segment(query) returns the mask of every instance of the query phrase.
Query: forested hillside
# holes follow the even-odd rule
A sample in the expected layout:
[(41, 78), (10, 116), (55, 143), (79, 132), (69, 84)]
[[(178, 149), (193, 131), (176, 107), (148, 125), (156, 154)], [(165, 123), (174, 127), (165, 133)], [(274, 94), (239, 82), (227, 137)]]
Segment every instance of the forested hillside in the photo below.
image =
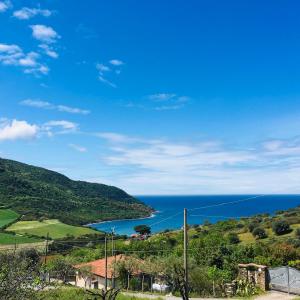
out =
[(147, 216), (151, 213), (151, 209), (137, 199), (129, 195), (121, 189), (103, 184), (91, 183), (80, 181), (74, 181), (63, 175), (56, 172), (10, 160), (0, 159), (0, 206), (12, 209), (22, 215), (24, 215), (23, 219), (33, 219), (33, 220), (46, 218), (51, 219), (59, 219), (63, 222), (71, 224), (84, 224), (97, 221), (114, 219), (119, 218), (134, 218)]

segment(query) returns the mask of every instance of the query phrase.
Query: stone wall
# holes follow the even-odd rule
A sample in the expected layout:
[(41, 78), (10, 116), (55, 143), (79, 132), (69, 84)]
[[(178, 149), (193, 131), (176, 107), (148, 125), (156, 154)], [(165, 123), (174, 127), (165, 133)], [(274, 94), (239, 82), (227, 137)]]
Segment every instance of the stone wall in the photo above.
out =
[(259, 265), (251, 263), (249, 264), (240, 264), (238, 265), (239, 269), (239, 278), (246, 280), (253, 283), (262, 290), (265, 291), (268, 289), (267, 276), (267, 267), (263, 265)]

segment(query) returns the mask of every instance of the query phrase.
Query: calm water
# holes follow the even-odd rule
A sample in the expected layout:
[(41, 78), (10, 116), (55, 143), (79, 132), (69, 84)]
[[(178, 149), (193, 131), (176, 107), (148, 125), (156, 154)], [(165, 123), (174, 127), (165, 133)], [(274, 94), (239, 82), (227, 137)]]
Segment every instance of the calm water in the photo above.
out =
[(134, 233), (133, 227), (137, 225), (144, 224), (150, 225), (153, 232), (159, 232), (168, 229), (177, 229), (181, 228), (183, 220), (183, 208), (188, 208), (188, 222), (190, 225), (195, 224), (200, 224), (207, 220), (214, 222), (227, 219), (231, 217), (236, 218), (253, 215), (261, 213), (273, 213), (278, 210), (282, 210), (298, 206), (300, 205), (300, 195), (272, 195), (256, 198), (252, 195), (235, 195), (233, 196), (227, 195), (225, 196), (139, 196), (138, 198), (155, 209), (157, 211), (153, 217), (145, 219), (133, 220), (123, 220), (100, 223), (91, 225), (95, 228), (104, 231), (111, 231), (111, 227), (115, 227), (116, 233), (129, 235)]

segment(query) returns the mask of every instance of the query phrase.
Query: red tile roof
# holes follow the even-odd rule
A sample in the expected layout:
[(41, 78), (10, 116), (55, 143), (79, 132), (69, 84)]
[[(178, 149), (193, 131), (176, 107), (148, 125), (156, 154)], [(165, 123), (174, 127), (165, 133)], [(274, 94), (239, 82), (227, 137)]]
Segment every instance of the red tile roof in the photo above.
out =
[[(103, 277), (105, 277), (105, 258), (97, 260), (91, 262), (79, 264), (74, 266), (75, 268), (79, 269), (82, 267), (91, 267), (90, 272), (96, 275)], [(118, 261), (123, 260), (127, 257), (121, 254), (115, 257), (113, 256), (107, 258), (108, 265), (107, 272), (107, 278), (111, 279), (113, 275), (113, 263)]]

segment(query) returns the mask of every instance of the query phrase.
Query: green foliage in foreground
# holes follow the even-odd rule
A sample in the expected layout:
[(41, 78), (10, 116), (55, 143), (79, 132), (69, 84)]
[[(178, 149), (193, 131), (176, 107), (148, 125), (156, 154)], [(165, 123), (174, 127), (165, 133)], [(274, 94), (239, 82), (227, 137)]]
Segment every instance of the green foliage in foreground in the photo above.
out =
[(6, 245), (21, 244), (32, 243), (41, 242), (42, 240), (37, 238), (24, 236), (18, 235), (9, 234), (9, 233), (0, 232), (0, 245)]
[(76, 237), (89, 234), (95, 234), (100, 233), (90, 228), (84, 227), (74, 226), (62, 223), (58, 220), (54, 220), (34, 221), (20, 221), (14, 224), (7, 228), (7, 230), (20, 234), (32, 235), (45, 238), (49, 232), (49, 238), (56, 239), (63, 238), (69, 236)]
[[(58, 300), (56, 299), (63, 300), (90, 300), (92, 299), (90, 295), (89, 295), (82, 289), (71, 287), (63, 287), (54, 290), (50, 290), (45, 292), (41, 292), (38, 299), (41, 300)], [(149, 300), (149, 298), (140, 298), (132, 296), (128, 296), (121, 293), (119, 293), (116, 299), (117, 300)], [(159, 300), (162, 298), (153, 298), (153, 300)]]
[(0, 228), (2, 228), (7, 225), (8, 225), (16, 220), (19, 216), (19, 214), (18, 214), (12, 210), (8, 209), (0, 209)]
[(51, 219), (58, 219), (64, 223), (75, 224), (84, 224), (104, 220), (108, 220), (120, 218), (134, 218), (147, 216), (151, 213), (151, 209), (137, 199), (118, 188), (101, 184), (91, 183), (80, 181), (74, 181), (59, 173), (13, 161), (0, 158), (0, 207), (10, 208), (22, 215), (28, 220), (38, 220), (42, 218)]

